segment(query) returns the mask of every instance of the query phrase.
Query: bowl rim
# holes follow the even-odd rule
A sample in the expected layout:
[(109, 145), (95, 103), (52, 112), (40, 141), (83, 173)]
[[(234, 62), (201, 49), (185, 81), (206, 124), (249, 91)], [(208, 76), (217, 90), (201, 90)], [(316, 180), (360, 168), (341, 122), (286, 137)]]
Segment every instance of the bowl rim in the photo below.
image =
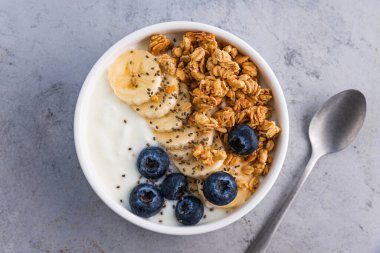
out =
[[(289, 125), (288, 112), (285, 98), (281, 87), (274, 73), (267, 63), (258, 52), (247, 43), (238, 37), (222, 29), (209, 25), (201, 23), (186, 21), (173, 21), (171, 22), (165, 22), (147, 26), (127, 35), (111, 46), (97, 61), (90, 71), (85, 80), (80, 91), (75, 109), (74, 122), (74, 138), (76, 151), (80, 165), (85, 176), (92, 188), (105, 204), (109, 207), (116, 213), (128, 221), (145, 229), (164, 234), (179, 235), (187, 235), (200, 234), (216, 230), (231, 224), (244, 216), (256, 207), (267, 194), (274, 184), (282, 168), (287, 151), (289, 135)], [(278, 140), (281, 143), (276, 148), (277, 159), (272, 162), (270, 173), (266, 176), (267, 180), (266, 183), (260, 186), (260, 194), (255, 193), (245, 204), (237, 209), (229, 215), (218, 220), (194, 226), (169, 226), (153, 222), (135, 215), (109, 197), (97, 182), (89, 166), (88, 162), (89, 158), (85, 156), (81, 125), (81, 116), (83, 112), (85, 98), (90, 85), (92, 77), (96, 73), (103, 63), (112, 53), (132, 40), (140, 40), (157, 33), (168, 31), (203, 31), (215, 34), (218, 38), (229, 42), (250, 56), (258, 67), (261, 75), (265, 75), (266, 82), (272, 90), (274, 98), (279, 105), (280, 111), (276, 110), (277, 117), (281, 124), (281, 134)]]

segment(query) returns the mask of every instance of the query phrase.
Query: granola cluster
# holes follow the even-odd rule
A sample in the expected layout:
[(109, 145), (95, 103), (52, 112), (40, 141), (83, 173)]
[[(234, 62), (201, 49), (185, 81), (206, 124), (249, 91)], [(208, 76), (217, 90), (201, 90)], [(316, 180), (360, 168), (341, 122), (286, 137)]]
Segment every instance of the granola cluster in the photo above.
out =
[(195, 146), (193, 150), (193, 156), (203, 163), (201, 164), (208, 165), (214, 165), (216, 161), (223, 160), (227, 157), (226, 152), (223, 150), (214, 149), (210, 146), (199, 144)]
[[(186, 84), (191, 92), (191, 99), (193, 111), (187, 123), (196, 127), (202, 131), (216, 131), (223, 142), (226, 151), (216, 150), (204, 144), (195, 145), (192, 155), (199, 161), (206, 165), (213, 165), (217, 160), (224, 159), (224, 170), (235, 176), (239, 188), (248, 189), (252, 194), (260, 184), (260, 178), (268, 173), (272, 161), (271, 152), (275, 146), (275, 139), (281, 130), (271, 118), (272, 109), (269, 103), (272, 98), (271, 89), (263, 88), (259, 83), (257, 66), (245, 55), (232, 45), (222, 43), (217, 41), (215, 35), (204, 32), (186, 32), (183, 36), (182, 40), (176, 47), (165, 35), (159, 34), (151, 37), (150, 49), (153, 54), (158, 55), (158, 62), (161, 68), (165, 73), (176, 76), (179, 81)], [(257, 131), (259, 138), (259, 145), (255, 152), (245, 157), (234, 154), (229, 148), (227, 144), (228, 133), (235, 124), (247, 124)]]

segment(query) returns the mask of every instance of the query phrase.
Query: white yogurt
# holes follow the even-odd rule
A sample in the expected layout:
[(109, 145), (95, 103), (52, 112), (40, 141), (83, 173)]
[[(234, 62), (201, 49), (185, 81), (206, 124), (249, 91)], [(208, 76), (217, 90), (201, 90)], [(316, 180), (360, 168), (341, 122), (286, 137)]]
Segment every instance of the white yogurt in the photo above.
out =
[[(153, 133), (145, 120), (126, 104), (117, 98), (110, 87), (106, 78), (106, 73), (103, 73), (98, 82), (93, 84), (92, 93), (88, 102), (85, 111), (86, 133), (85, 144), (92, 161), (93, 169), (98, 180), (103, 186), (107, 193), (118, 203), (128, 209), (129, 209), (128, 201), (131, 190), (140, 182), (145, 182), (146, 180), (140, 176), (136, 166), (137, 157), (140, 151), (148, 145), (158, 145), (153, 139)], [(176, 220), (174, 212), (175, 201), (165, 200), (166, 202), (162, 212), (148, 219), (154, 222), (174, 226), (180, 225)], [(217, 220), (227, 215), (226, 210), (217, 208), (212, 210), (205, 207), (205, 217), (199, 222), (202, 223)], [(172, 172), (176, 168), (171, 168)]]

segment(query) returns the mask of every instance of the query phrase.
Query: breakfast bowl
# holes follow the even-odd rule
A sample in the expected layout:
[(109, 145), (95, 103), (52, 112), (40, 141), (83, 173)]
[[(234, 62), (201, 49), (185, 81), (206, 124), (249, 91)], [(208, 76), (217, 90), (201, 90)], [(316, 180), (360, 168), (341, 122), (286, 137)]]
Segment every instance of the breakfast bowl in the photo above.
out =
[[(288, 146), (289, 124), (287, 106), (281, 87), (273, 71), (262, 57), (248, 44), (236, 36), (219, 28), (204, 24), (192, 22), (181, 22), (177, 21), (153, 25), (143, 28), (128, 35), (115, 44), (103, 54), (90, 71), (81, 89), (76, 106), (74, 122), (74, 136), (76, 150), (81, 167), (88, 181), (93, 189), (106, 205), (119, 215), (130, 222), (143, 228), (160, 233), (176, 235), (188, 235), (206, 233), (226, 226), (236, 221), (255, 208), (266, 195), (274, 184), (282, 168)], [(215, 35), (218, 41), (230, 44), (237, 48), (239, 52), (249, 57), (257, 67), (259, 74), (260, 84), (264, 87), (270, 88), (273, 97), (271, 119), (275, 120), (282, 130), (276, 139), (276, 146), (271, 157), (270, 169), (262, 179), (260, 185), (245, 203), (233, 209), (225, 210), (215, 210), (209, 207), (205, 207), (208, 218), (195, 225), (185, 226), (168, 217), (174, 216), (174, 202), (166, 202), (164, 211), (150, 218), (142, 218), (130, 211), (127, 196), (132, 190), (133, 186), (143, 180), (136, 168), (137, 151), (147, 146), (156, 144), (154, 136), (147, 126), (147, 122), (125, 103), (114, 96), (113, 91), (108, 83), (107, 76), (109, 68), (117, 57), (128, 50), (146, 49), (149, 45), (149, 38), (155, 34), (166, 34), (172, 41), (180, 40), (184, 33), (190, 31), (200, 31)]]

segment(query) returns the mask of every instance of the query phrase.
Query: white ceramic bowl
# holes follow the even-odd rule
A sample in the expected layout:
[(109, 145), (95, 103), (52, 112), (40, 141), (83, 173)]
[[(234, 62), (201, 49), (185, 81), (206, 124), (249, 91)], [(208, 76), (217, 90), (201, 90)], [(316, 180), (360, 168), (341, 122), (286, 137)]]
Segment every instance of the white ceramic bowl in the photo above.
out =
[[(176, 21), (152, 25), (131, 33), (119, 41), (106, 51), (93, 67), (87, 77), (82, 87), (76, 106), (74, 124), (74, 135), (77, 154), (83, 171), (87, 179), (94, 190), (105, 203), (115, 212), (127, 220), (137, 225), (146, 229), (161, 233), (177, 235), (186, 235), (206, 233), (226, 226), (236, 221), (245, 215), (258, 205), (258, 204), (267, 194), (275, 182), (281, 170), (285, 157), (287, 149), (289, 132), (289, 124), (287, 106), (281, 87), (275, 75), (272, 70), (263, 58), (248, 44), (236, 36), (219, 28), (199, 23), (191, 22), (184, 22)], [(281, 134), (277, 140), (277, 146), (273, 157), (273, 161), (269, 174), (263, 179), (259, 188), (247, 202), (229, 215), (221, 219), (216, 221), (193, 226), (170, 226), (154, 223), (146, 219), (138, 217), (132, 213), (106, 194), (102, 184), (95, 176), (90, 166), (90, 158), (87, 154), (84, 139), (83, 115), (85, 106), (85, 100), (87, 99), (95, 78), (98, 71), (104, 71), (113, 61), (116, 57), (127, 49), (131, 45), (135, 45), (147, 40), (152, 34), (161, 33), (165, 34), (172, 33), (186, 32), (187, 31), (203, 31), (215, 34), (219, 40), (228, 42), (236, 47), (244, 54), (249, 55), (258, 67), (261, 75), (267, 86), (272, 89), (274, 100), (274, 111), (277, 122), (282, 129)]]

